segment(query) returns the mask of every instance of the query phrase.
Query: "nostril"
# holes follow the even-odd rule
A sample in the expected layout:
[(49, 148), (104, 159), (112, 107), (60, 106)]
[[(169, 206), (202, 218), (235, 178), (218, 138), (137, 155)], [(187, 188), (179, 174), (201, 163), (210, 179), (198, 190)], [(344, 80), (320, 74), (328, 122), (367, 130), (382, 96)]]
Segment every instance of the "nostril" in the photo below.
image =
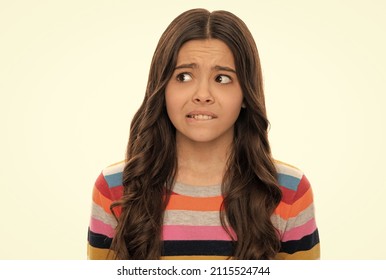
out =
[(208, 104), (215, 102), (213, 101), (215, 100), (211, 97), (209, 96), (203, 97), (197, 96), (193, 98), (193, 100), (195, 103)]

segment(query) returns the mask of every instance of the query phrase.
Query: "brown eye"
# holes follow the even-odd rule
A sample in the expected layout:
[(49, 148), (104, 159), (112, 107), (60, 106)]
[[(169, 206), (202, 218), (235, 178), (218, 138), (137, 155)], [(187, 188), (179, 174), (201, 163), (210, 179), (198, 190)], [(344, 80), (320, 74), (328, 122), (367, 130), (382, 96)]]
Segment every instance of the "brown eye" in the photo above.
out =
[(178, 80), (176, 81), (182, 82), (186, 82), (192, 80), (192, 78), (190, 74), (186, 73), (181, 73), (179, 74), (178, 74), (176, 78)]
[(229, 76), (225, 75), (218, 75), (215, 80), (217, 82), (223, 84), (227, 84), (232, 82), (232, 80)]

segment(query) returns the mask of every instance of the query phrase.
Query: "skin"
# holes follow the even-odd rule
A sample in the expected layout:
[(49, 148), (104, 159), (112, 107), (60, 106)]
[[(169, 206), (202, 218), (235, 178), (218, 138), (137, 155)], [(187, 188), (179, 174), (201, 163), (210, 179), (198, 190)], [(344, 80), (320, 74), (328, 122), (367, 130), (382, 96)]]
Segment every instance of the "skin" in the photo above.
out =
[(225, 43), (217, 39), (209, 39), (207, 40), (191, 40), (184, 44), (179, 51), (175, 70), (166, 87), (165, 96), (168, 115), (176, 130), (176, 135), (178, 167), (177, 181), (194, 185), (208, 185), (221, 183), (229, 150), (233, 141), (234, 125), (239, 115), (243, 102), (243, 94), (236, 74), (233, 54)]

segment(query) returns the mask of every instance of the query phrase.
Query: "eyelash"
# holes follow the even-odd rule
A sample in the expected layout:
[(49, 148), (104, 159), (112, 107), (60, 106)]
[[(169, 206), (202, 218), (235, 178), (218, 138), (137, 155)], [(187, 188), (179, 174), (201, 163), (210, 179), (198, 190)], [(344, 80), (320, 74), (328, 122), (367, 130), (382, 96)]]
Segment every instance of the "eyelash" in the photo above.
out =
[(191, 73), (183, 72), (184, 73), (179, 73), (176, 77), (176, 79), (177, 81), (182, 83), (183, 82), (185, 81), (181, 80), (181, 77), (185, 75), (189, 75), (190, 77), (191, 78), (192, 78), (192, 74)]
[(224, 83), (226, 84), (231, 83), (233, 81), (231, 77), (227, 75), (221, 74), (217, 75), (215, 79), (217, 82), (218, 78), (223, 77), (225, 77), (230, 80), (229, 81), (228, 83)]
[[(185, 72), (177, 74), (176, 79), (179, 82), (183, 83), (184, 81), (180, 79), (185, 75), (191, 76), (190, 77), (191, 80), (192, 78), (192, 74), (187, 72)], [(231, 82), (233, 81), (231, 77), (228, 75), (222, 74), (220, 74), (215, 77), (215, 81), (220, 83), (220, 84), (222, 83), (217, 80), (221, 77), (224, 77), (230, 80), (229, 81), (229, 82), (224, 84), (232, 83)]]

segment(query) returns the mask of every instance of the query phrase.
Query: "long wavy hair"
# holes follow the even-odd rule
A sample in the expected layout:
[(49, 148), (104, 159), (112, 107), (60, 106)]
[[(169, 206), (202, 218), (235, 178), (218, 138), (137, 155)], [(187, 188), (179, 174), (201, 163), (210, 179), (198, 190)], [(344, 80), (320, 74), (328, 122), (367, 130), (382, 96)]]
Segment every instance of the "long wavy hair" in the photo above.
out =
[(151, 64), (145, 96), (142, 104), (132, 120), (123, 176), (124, 189), (122, 199), (111, 205), (112, 212), (117, 214), (118, 223), (111, 248), (116, 259), (159, 259), (162, 252), (162, 228), (165, 209), (174, 185), (177, 168), (175, 129), (168, 117), (165, 105), (165, 88), (174, 71), (179, 50), (183, 44), (190, 40), (219, 39), (227, 44), (234, 56), (236, 71), (244, 97), (245, 108), (242, 109), (234, 127), (234, 138), (232, 151), (229, 157), (222, 185), (223, 202), (220, 214), (221, 223), (233, 241), (233, 259), (272, 259), (280, 249), (280, 242), (278, 234), (271, 221), (271, 217), (280, 200), (282, 195), (277, 182), (277, 175), (268, 140), (269, 123), (267, 119), (263, 89), (261, 68), (257, 49), (253, 37), (244, 22), (230, 12), (224, 11), (209, 12), (203, 9), (193, 9), (183, 13), (173, 20), (161, 37), (156, 48)]

